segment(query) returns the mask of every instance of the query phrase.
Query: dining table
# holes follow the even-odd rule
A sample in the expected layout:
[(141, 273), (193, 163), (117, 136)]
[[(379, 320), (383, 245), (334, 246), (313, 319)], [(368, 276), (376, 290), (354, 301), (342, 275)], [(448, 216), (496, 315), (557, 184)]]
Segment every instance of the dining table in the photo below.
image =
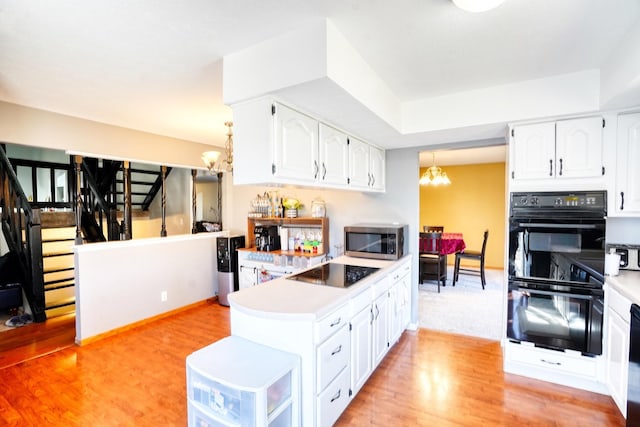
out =
[(463, 237), (463, 233), (442, 233), (441, 240), (440, 255), (448, 255), (463, 251), (466, 247)]
[[(447, 255), (453, 254), (464, 251), (466, 247), (462, 233), (442, 233), (440, 241), (440, 248), (439, 252), (442, 257), (442, 265), (446, 270), (447, 262)], [(419, 252), (428, 252), (426, 239), (419, 238)], [(447, 275), (445, 271), (445, 282), (447, 279)], [(422, 277), (422, 272), (420, 272), (420, 277)]]

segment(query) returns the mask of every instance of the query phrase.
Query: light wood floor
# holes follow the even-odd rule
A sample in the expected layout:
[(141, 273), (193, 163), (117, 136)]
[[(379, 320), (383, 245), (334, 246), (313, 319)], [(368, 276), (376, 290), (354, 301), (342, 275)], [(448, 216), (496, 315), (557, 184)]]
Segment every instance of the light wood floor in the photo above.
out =
[[(229, 309), (214, 302), (207, 302), (188, 311), (144, 325), (118, 335), (80, 347), (71, 344), (69, 333), (51, 332), (61, 338), (51, 338), (33, 351), (11, 350), (0, 333), (0, 388), (0, 425), (15, 426), (185, 426), (187, 417), (185, 382), (185, 357), (192, 352), (229, 335)], [(425, 330), (405, 332), (339, 420), (339, 426), (624, 426), (624, 420), (609, 397), (554, 385), (503, 373), (501, 350), (497, 342)], [(17, 363), (20, 357), (30, 360)], [(37, 357), (39, 351), (47, 355)]]

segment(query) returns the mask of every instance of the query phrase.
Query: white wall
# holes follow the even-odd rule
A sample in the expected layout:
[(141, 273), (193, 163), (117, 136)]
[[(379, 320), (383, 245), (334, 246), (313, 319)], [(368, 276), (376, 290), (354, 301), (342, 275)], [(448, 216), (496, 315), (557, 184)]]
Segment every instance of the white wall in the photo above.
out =
[[(76, 340), (79, 344), (102, 334), (210, 298), (217, 294), (216, 236), (224, 233), (201, 233), (201, 234), (93, 244), (74, 246), (76, 295)], [(161, 291), (167, 291), (167, 302), (161, 302)]]
[(202, 152), (218, 148), (212, 146), (105, 124), (4, 102), (0, 102), (0, 141), (10, 143), (38, 147), (42, 147), (85, 154), (93, 157), (135, 161), (191, 168), (204, 168), (201, 159)]

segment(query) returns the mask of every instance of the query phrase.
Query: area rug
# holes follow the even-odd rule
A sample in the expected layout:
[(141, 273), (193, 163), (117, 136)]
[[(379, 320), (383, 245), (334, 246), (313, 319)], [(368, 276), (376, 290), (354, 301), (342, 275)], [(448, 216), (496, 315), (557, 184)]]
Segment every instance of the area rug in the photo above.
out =
[(504, 279), (502, 270), (486, 270), (487, 285), (483, 291), (479, 276), (465, 275), (460, 275), (455, 287), (451, 286), (451, 279), (453, 275), (452, 267), (449, 267), (447, 285), (438, 292), (436, 282), (429, 282), (419, 285), (419, 326), (424, 328), (471, 336), (496, 340), (500, 340), (502, 336), (503, 302)]

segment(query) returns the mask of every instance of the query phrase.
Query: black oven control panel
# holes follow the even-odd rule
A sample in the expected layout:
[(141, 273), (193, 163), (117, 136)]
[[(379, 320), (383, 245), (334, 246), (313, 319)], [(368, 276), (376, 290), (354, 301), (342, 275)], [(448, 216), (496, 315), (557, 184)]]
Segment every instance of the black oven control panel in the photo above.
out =
[(570, 193), (546, 192), (539, 192), (535, 193), (511, 193), (511, 208), (530, 208), (534, 209), (538, 208), (571, 209), (581, 208), (592, 209), (606, 209), (606, 192), (574, 192)]

